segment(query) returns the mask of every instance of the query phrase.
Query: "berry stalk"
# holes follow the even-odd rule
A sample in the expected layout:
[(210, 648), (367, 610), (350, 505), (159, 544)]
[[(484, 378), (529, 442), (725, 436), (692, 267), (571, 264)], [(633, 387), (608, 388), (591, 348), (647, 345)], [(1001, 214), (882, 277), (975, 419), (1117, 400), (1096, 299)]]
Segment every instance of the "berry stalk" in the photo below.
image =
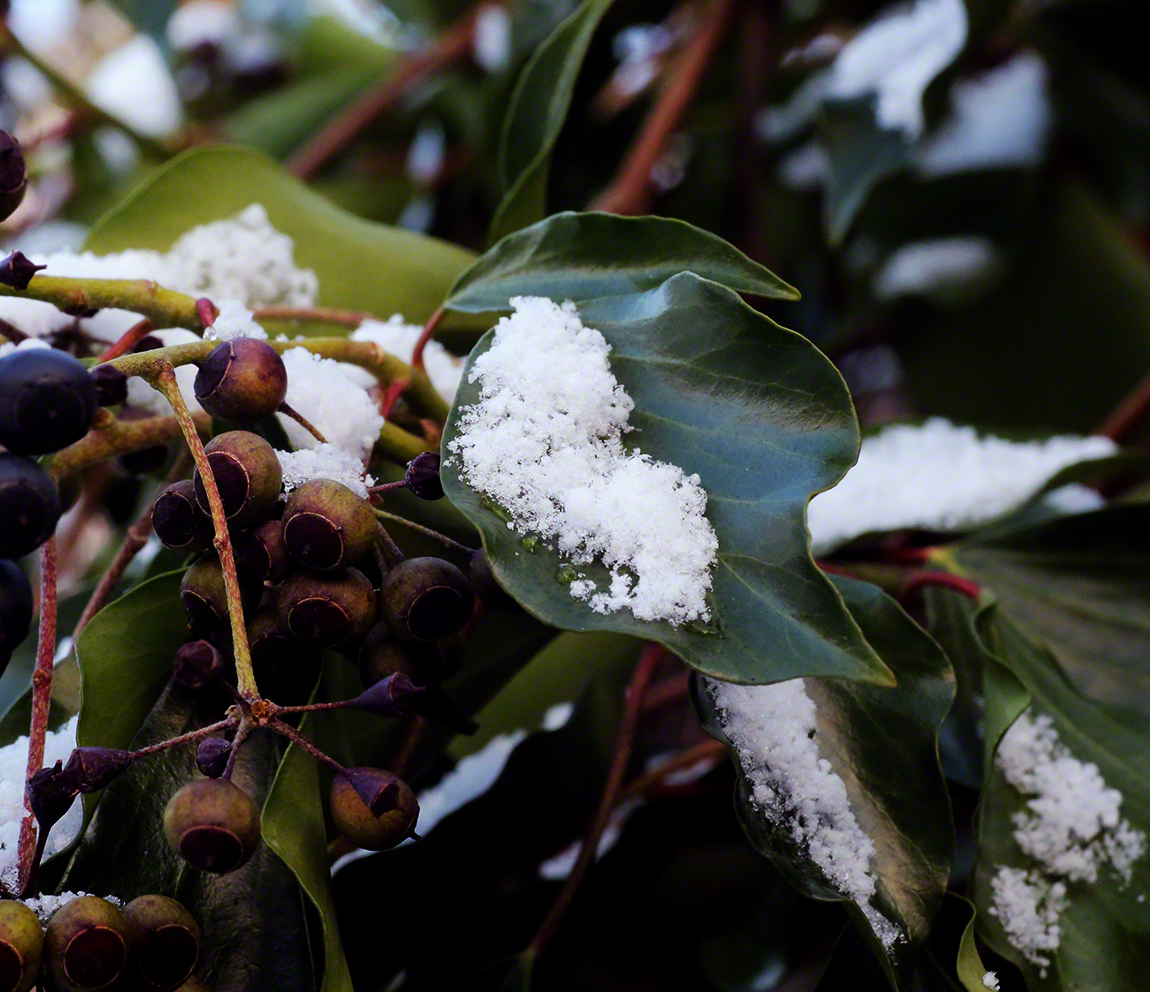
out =
[(191, 415), (180, 391), (173, 366), (167, 361), (156, 376), (148, 381), (163, 393), (173, 407), (196, 466), (202, 479), (210, 507), (215, 535), (214, 544), (218, 554), (225, 584), (238, 684), (241, 694), (248, 699), (259, 699), (248, 642), (234, 554), (223, 505), (211, 466)]
[[(177, 417), (154, 417), (132, 421), (118, 420), (105, 410), (101, 410), (94, 424), (85, 437), (55, 454), (47, 471), (56, 482), (78, 471), (105, 460), (158, 445), (179, 441), (183, 435), (183, 429)], [(198, 428), (206, 434), (210, 428), (210, 421), (206, 414), (197, 414), (192, 420), (199, 419)]]
[(117, 308), (137, 313), (151, 320), (158, 327), (179, 327), (199, 332), (205, 329), (193, 298), (164, 288), (148, 280), (89, 279), (36, 275), (25, 289), (19, 290), (0, 283), (0, 295), (36, 300), (53, 304), (68, 314), (83, 315), (95, 310)]

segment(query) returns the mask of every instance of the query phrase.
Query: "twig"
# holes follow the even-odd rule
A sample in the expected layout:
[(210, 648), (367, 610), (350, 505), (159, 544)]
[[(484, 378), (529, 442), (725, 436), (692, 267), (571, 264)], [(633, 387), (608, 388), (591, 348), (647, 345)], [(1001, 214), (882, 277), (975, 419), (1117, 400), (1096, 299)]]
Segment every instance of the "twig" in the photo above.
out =
[(933, 587), (944, 588), (959, 592), (977, 603), (981, 598), (981, 589), (977, 583), (948, 572), (938, 571), (920, 571), (910, 575), (903, 584), (899, 596), (899, 602), (905, 606), (913, 597), (924, 589)]
[[(88, 623), (104, 606), (127, 569), (137, 555), (146, 545), (151, 534), (152, 524), (152, 507), (151, 504), (129, 529), (115, 559), (101, 578), (84, 609), (73, 633), (73, 640), (77, 640)], [(187, 475), (192, 464), (190, 451), (186, 447), (178, 455), (162, 485), (165, 488)]]
[(636, 797), (646, 794), (653, 788), (661, 784), (666, 777), (676, 771), (693, 767), (701, 762), (713, 759), (717, 761), (723, 757), (726, 752), (726, 746), (719, 741), (712, 739), (707, 739), (679, 753), (657, 767), (636, 777), (623, 788), (618, 796), (617, 805)]
[(71, 315), (82, 316), (91, 311), (106, 309), (123, 309), (150, 318), (157, 327), (187, 329), (200, 332), (204, 329), (194, 298), (164, 288), (149, 280), (93, 279), (35, 275), (26, 289), (20, 290), (0, 284), (0, 296), (9, 296), (46, 302)]
[(389, 418), (396, 403), (401, 395), (407, 390), (410, 385), (410, 381), (406, 379), (398, 379), (389, 384), (379, 408), (381, 415), (385, 418)]
[[(27, 781), (43, 767), (46, 737), (50, 707), (56, 639), (57, 607), (57, 576), (56, 543), (54, 534), (41, 548), (41, 581), (40, 616), (36, 666), (32, 678), (32, 710), (27, 767)], [(34, 871), (36, 850), (43, 851), (43, 844), (36, 844), (36, 827), (30, 799), (26, 792), (25, 801), (26, 814), (22, 822), (18, 845), (18, 891), (25, 892)]]
[(338, 775), (344, 775), (347, 771), (341, 764), (326, 754), (309, 740), (285, 722), (273, 718), (266, 723), (269, 728), (279, 733), (333, 771)]
[(285, 401), (280, 404), (279, 412), (292, 419), (298, 423), (314, 437), (320, 443), (327, 443), (326, 439), (322, 433), (307, 419)]
[(214, 544), (219, 557), (224, 580), (232, 637), (238, 687), (244, 698), (258, 699), (258, 690), (253, 670), (246, 630), (239, 584), (229, 530), (222, 502), (212, 469), (186, 403), (180, 391), (174, 369), (170, 363), (166, 363), (152, 382), (168, 399), (179, 421), (208, 498), (215, 535)]
[(425, 325), (413, 349), (411, 365), (416, 369), (424, 369), (424, 351), (428, 341), (432, 338), (445, 316), (446, 310), (441, 306), (434, 312)]
[(366, 312), (325, 308), (302, 308), (270, 306), (257, 309), (253, 312), (253, 317), (258, 323), (267, 320), (302, 321), (321, 322), (356, 328), (365, 321), (374, 318)]
[(475, 23), (482, 4), (477, 4), (474, 8), (440, 34), (427, 49), (404, 57), (390, 75), (376, 86), (364, 93), (343, 110), (289, 159), (288, 169), (300, 179), (310, 179), (350, 145), (364, 129), (397, 105), (413, 86), (427, 76), (463, 60), (470, 54), (473, 44)]
[(1124, 443), (1130, 440), (1135, 431), (1150, 415), (1150, 375), (1146, 375), (1137, 385), (1096, 428), (1094, 434), (1109, 438), (1117, 443)]
[(697, 32), (685, 48), (612, 183), (592, 203), (590, 209), (626, 215), (640, 214), (649, 211), (651, 172), (692, 101), (710, 61), (726, 31), (735, 0), (717, 0), (702, 14)]
[(155, 329), (155, 325), (149, 319), (145, 318), (132, 326), (119, 340), (113, 344), (97, 359), (97, 363), (107, 362), (131, 351), (141, 340)]
[(0, 45), (9, 51), (15, 53), (30, 63), (46, 78), (65, 101), (85, 116), (118, 129), (133, 140), (150, 155), (163, 160), (168, 157), (168, 152), (160, 142), (139, 132), (123, 121), (91, 102), (82, 90), (48, 63), (23, 45), (4, 23), (0, 20)]
[(169, 748), (193, 741), (213, 733), (236, 725), (237, 719), (229, 718), (218, 722), (141, 749), (131, 753), (134, 759), (142, 758)]
[(584, 839), (576, 862), (556, 900), (528, 948), (528, 954), (540, 955), (554, 935), (590, 867), (596, 859), (599, 842), (617, 802), (631, 754), (633, 740), (645, 692), (654, 672), (663, 659), (665, 650), (660, 645), (649, 643), (643, 649), (627, 691), (624, 713), (618, 731), (612, 761), (594, 820)]
[[(152, 417), (141, 420), (126, 421), (114, 418), (104, 410), (100, 418), (83, 439), (55, 454), (47, 471), (57, 483), (73, 473), (109, 458), (180, 440), (183, 435), (182, 427), (176, 417)], [(210, 430), (210, 419), (206, 414), (198, 413), (192, 417), (201, 433), (208, 434)]]
[(405, 559), (404, 554), (381, 523), (377, 519), (377, 544), (381, 549), (388, 562), (389, 567), (394, 567)]
[(447, 546), (467, 554), (470, 554), (477, 550), (461, 543), (437, 531), (398, 515), (390, 513), (376, 507), (374, 511), (377, 517), (398, 523), (425, 535)]

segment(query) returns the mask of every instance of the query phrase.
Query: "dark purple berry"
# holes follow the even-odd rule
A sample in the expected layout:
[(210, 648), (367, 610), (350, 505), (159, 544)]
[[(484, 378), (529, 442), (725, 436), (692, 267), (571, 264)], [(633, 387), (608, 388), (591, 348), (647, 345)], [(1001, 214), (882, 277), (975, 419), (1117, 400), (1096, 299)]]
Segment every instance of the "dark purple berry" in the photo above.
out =
[(207, 546), (212, 538), (212, 528), (210, 518), (201, 511), (196, 500), (193, 483), (188, 479), (170, 485), (157, 496), (152, 508), (152, 526), (158, 538), (166, 547), (178, 550), (196, 550)]
[[(232, 431), (217, 436), (204, 448), (220, 494), (226, 519), (232, 527), (240, 529), (253, 526), (270, 518), (278, 501), (282, 483), (282, 470), (274, 450), (262, 437), (246, 431)], [(193, 476), (197, 502), (204, 513), (210, 515), (210, 504), (198, 469)]]
[(239, 338), (220, 344), (210, 352), (200, 365), (194, 384), (196, 398), (211, 416), (240, 423), (253, 423), (272, 416), (284, 401), (287, 388), (287, 374), (283, 361), (273, 348), (265, 342), (250, 338)]
[(247, 627), (253, 670), (261, 695), (281, 705), (297, 705), (307, 702), (315, 687), (320, 674), (322, 663), (318, 649), (313, 645), (304, 643), (291, 634), (281, 622), (274, 607), (265, 607), (258, 610)]
[[(188, 569), (181, 584), (181, 599), (194, 632), (209, 636), (228, 630), (230, 625), (225, 581), (219, 559), (212, 553), (201, 558)], [(244, 609), (254, 608), (260, 591), (243, 582), (240, 586)]]
[(225, 771), (232, 752), (232, 744), (223, 738), (213, 737), (208, 737), (198, 745), (196, 759), (197, 766), (202, 773), (209, 778), (219, 778)]
[(12, 215), (22, 202), (27, 188), (27, 173), (25, 159), (19, 143), (9, 132), (0, 130), (0, 221), (5, 220)]
[(441, 559), (426, 557), (408, 559), (395, 566), (384, 577), (379, 596), (381, 617), (395, 636), (408, 640), (427, 641), (437, 640), (457, 632), (468, 622), (474, 605), (474, 594), (466, 578), (457, 567)]
[(33, 611), (33, 597), (30, 583), (22, 569), (14, 562), (0, 558), (0, 673), (6, 667), (10, 654), (25, 638), (29, 632)]
[(196, 921), (184, 906), (175, 900), (161, 895), (145, 895), (132, 900), (122, 911), (132, 927), (133, 945), (132, 969), (135, 973), (139, 988), (159, 992), (175, 992), (191, 974), (199, 957), (200, 931)]
[(277, 593), (277, 609), (280, 622), (293, 635), (303, 641), (321, 646), (339, 646), (357, 643), (364, 636), (375, 620), (376, 600), (370, 581), (355, 568), (333, 573), (297, 573), (283, 582)]
[(249, 796), (228, 780), (211, 778), (192, 782), (180, 789), (169, 802), (164, 812), (164, 830), (170, 845), (189, 864), (204, 871), (223, 874), (241, 867), (254, 853), (260, 838), (260, 812)]
[(75, 992), (105, 989), (118, 979), (125, 969), (129, 957), (131, 927), (120, 910), (106, 900), (95, 896), (79, 896), (56, 911), (46, 927), (44, 950), (45, 965), (53, 988)]
[(224, 676), (227, 667), (220, 651), (206, 640), (201, 639), (186, 643), (177, 650), (173, 666), (173, 676), (176, 681), (189, 688), (200, 689), (215, 683)]
[(38, 455), (57, 451), (81, 439), (87, 434), (98, 407), (95, 386), (86, 368), (81, 362), (62, 351), (48, 348), (34, 348), (14, 352), (0, 360), (0, 443), (14, 453)]
[(129, 751), (90, 746), (74, 749), (63, 769), (56, 777), (58, 782), (83, 794), (94, 792), (104, 788), (134, 760), (134, 755)]
[(29, 777), (25, 787), (25, 792), (33, 814), (37, 821), (40, 830), (46, 831), (67, 813), (79, 791), (62, 780), (62, 761), (57, 761), (53, 766), (42, 768)]
[(108, 364), (103, 364), (91, 369), (90, 373), (96, 393), (97, 404), (102, 407), (119, 405), (127, 401), (128, 389), (128, 376), (115, 366)]
[(378, 532), (378, 524), (370, 504), (340, 483), (331, 480), (321, 479), (307, 482), (289, 494), (283, 514), (284, 540), (289, 553), (301, 564), (312, 570), (333, 570), (355, 564), (370, 551)]
[[(0, 262), (0, 283), (19, 290), (25, 290), (37, 272), (44, 270), (48, 266), (35, 264), (20, 251), (13, 251)], [(4, 196), (0, 194), (0, 202)]]
[(291, 562), (283, 537), (283, 526), (280, 520), (270, 519), (250, 530), (236, 535), (233, 544), (238, 574), (253, 581), (277, 583), (282, 580), (291, 568)]
[(330, 796), (330, 807), (336, 826), (352, 843), (364, 849), (377, 851), (390, 849), (413, 834), (419, 811), (418, 801), (409, 786), (396, 776), (385, 770), (369, 768), (352, 768), (334, 778)]
[(419, 498), (425, 500), (437, 500), (443, 498), (444, 494), (440, 474), (440, 454), (432, 452), (425, 452), (419, 455), (408, 464), (405, 478), (406, 488)]
[(409, 677), (401, 673), (396, 673), (387, 676), (371, 686), (353, 701), (352, 705), (356, 708), (377, 716), (392, 718), (405, 715), (414, 710), (414, 705), (426, 691), (424, 687), (416, 686)]
[(53, 480), (40, 466), (26, 458), (14, 454), (0, 453), (0, 554), (0, 558), (19, 558), (38, 548), (53, 534), (61, 512), (59, 493)]

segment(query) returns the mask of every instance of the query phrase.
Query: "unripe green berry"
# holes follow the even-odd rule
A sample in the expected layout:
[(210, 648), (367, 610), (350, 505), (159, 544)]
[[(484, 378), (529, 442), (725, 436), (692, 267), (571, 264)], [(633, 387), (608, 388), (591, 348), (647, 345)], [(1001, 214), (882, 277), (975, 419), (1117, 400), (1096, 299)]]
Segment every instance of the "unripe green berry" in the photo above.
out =
[[(231, 431), (217, 436), (204, 448), (220, 493), (226, 519), (233, 528), (242, 529), (261, 523), (272, 515), (278, 501), (282, 483), (282, 470), (274, 449), (262, 437), (246, 431)], [(197, 502), (204, 513), (210, 515), (210, 505), (198, 468), (193, 477)]]
[(376, 599), (370, 581), (355, 568), (333, 573), (298, 573), (288, 578), (278, 589), (277, 608), (281, 624), (294, 636), (305, 642), (327, 646), (339, 646), (358, 643), (374, 622), (376, 613)]
[(370, 551), (378, 532), (378, 524), (370, 504), (347, 487), (332, 480), (320, 479), (306, 482), (291, 493), (287, 500), (283, 517), (284, 541), (289, 552), (301, 565), (314, 570), (333, 570), (355, 564)]
[(34, 985), (39, 974), (44, 937), (43, 929), (35, 912), (23, 904), (10, 899), (0, 900), (0, 992), (28, 992)]
[[(391, 773), (380, 769), (356, 768), (347, 770), (347, 776), (336, 775), (330, 794), (330, 806), (335, 825), (352, 843), (366, 850), (380, 851), (390, 849), (412, 835), (418, 818), (419, 806), (416, 796), (407, 784)], [(382, 812), (374, 814), (365, 799), (375, 793), (389, 793)]]
[(191, 480), (184, 480), (171, 484), (157, 496), (152, 509), (152, 526), (158, 538), (166, 547), (177, 550), (195, 550), (206, 547), (212, 538), (213, 532), (210, 518), (200, 509), (196, 499), (194, 486)]
[[(229, 629), (229, 618), (226, 587), (221, 565), (217, 556), (208, 554), (196, 561), (185, 573), (181, 586), (181, 600), (194, 632), (206, 634), (219, 633)], [(250, 583), (241, 582), (240, 589), (245, 612), (254, 607), (258, 601), (259, 590)]]
[(189, 978), (199, 956), (200, 932), (196, 921), (184, 906), (176, 900), (156, 894), (137, 897), (124, 908), (124, 915), (133, 927), (134, 949), (132, 969), (137, 983), (142, 989), (173, 992)]
[(272, 416), (284, 401), (287, 388), (287, 374), (283, 361), (273, 348), (265, 342), (251, 338), (239, 338), (220, 344), (210, 352), (200, 365), (194, 384), (196, 399), (211, 416), (240, 423), (252, 423)]
[(260, 813), (251, 798), (231, 782), (223, 779), (203, 779), (186, 784), (169, 801), (164, 814), (164, 828), (169, 844), (188, 864), (205, 871), (221, 874), (236, 870), (248, 861), (258, 845), (260, 837)]
[(408, 640), (428, 641), (440, 639), (460, 630), (470, 617), (474, 604), (474, 594), (466, 578), (457, 567), (442, 559), (427, 557), (407, 559), (391, 569), (383, 579), (379, 597), (381, 617), (396, 636)]
[(123, 913), (107, 900), (94, 896), (82, 896), (72, 900), (55, 912), (46, 927), (44, 951), (46, 969), (54, 988), (68, 992), (88, 992), (108, 988), (125, 970), (129, 955), (131, 928)]

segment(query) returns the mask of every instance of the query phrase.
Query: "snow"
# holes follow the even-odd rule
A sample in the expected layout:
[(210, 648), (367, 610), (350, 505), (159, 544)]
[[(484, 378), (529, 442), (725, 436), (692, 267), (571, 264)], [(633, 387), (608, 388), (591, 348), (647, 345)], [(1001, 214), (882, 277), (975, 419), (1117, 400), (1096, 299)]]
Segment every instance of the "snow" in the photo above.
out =
[(1007, 781), (1027, 798), (1025, 809), (1013, 816), (1013, 836), (1021, 851), (1038, 865), (1029, 871), (1000, 866), (992, 879), (993, 909), (1014, 945), (1028, 960), (1043, 969), (1050, 962), (1045, 953), (1056, 950), (1060, 940), (1059, 917), (1066, 907), (1066, 882), (1096, 883), (1105, 868), (1127, 885), (1135, 862), (1146, 852), (1146, 836), (1121, 817), (1122, 793), (1106, 783), (1097, 765), (1077, 759), (1060, 739), (1052, 717), (1029, 710), (1020, 715), (1001, 740), (995, 761)]
[[(158, 416), (172, 416), (172, 408), (164, 395), (139, 377), (131, 377), (128, 381), (128, 404)], [(175, 374), (180, 391), (191, 413), (201, 412), (202, 408), (195, 396), (194, 383), (198, 368), (191, 364), (176, 367)], [(158, 338), (165, 347), (199, 342), (200, 338), (190, 331), (176, 328), (150, 332), (152, 336)]]
[(1001, 265), (999, 251), (987, 237), (967, 235), (905, 243), (891, 253), (874, 279), (873, 290), (877, 299), (886, 301), (904, 296), (923, 295), (944, 302), (961, 297), (968, 291), (982, 287)]
[(433, 184), (442, 171), (446, 147), (446, 134), (442, 125), (436, 120), (432, 119), (421, 123), (409, 148), (405, 164), (405, 171), (409, 179), (414, 183), (421, 186), (429, 186)]
[(176, 51), (186, 51), (205, 44), (221, 45), (229, 36), (238, 31), (240, 24), (239, 16), (235, 6), (226, 0), (191, 0), (177, 8), (169, 19), (166, 30), (168, 44)]
[[(29, 907), (39, 916), (41, 923), (47, 924), (53, 914), (59, 909), (77, 898), (94, 895), (95, 894), (82, 891), (68, 891), (53, 895), (44, 895), (22, 900), (23, 904)], [(123, 901), (116, 896), (101, 896), (107, 901), (119, 907), (123, 905)]]
[(47, 342), (37, 338), (28, 338), (18, 343), (14, 343), (6, 341), (0, 344), (0, 359), (17, 351), (23, 351), (41, 348), (49, 348), (52, 346)]
[(997, 976), (994, 971), (987, 971), (982, 978), (982, 982), (985, 987), (993, 992), (999, 992), (1000, 984)]
[(241, 337), (266, 340), (268, 336), (265, 330), (254, 320), (253, 313), (237, 300), (224, 299), (214, 302), (219, 312), (214, 324), (204, 332), (204, 339), (226, 341)]
[(1020, 506), (1061, 470), (1082, 461), (1106, 457), (1118, 451), (1112, 440), (1100, 437), (1055, 436), (1044, 441), (1015, 442), (979, 434), (973, 427), (957, 426), (941, 418), (932, 418), (920, 426), (895, 425), (863, 440), (858, 462), (835, 488), (815, 496), (808, 506), (808, 524), (815, 553), (825, 553), (854, 538), (867, 533), (914, 528), (940, 531), (965, 530), (996, 518)]
[(374, 484), (374, 480), (369, 476), (365, 479), (362, 461), (350, 452), (326, 442), (309, 449), (302, 449), (294, 452), (276, 451), (282, 469), (285, 492), (289, 492), (308, 481), (316, 479), (325, 479), (337, 481), (350, 489), (362, 498), (367, 498), (367, 486)]
[[(25, 814), (24, 801), (24, 786), (27, 770), (29, 738), (22, 735), (12, 743), (0, 748), (0, 876), (11, 889), (15, 884), (20, 826)], [(78, 834), (83, 818), (82, 804), (77, 801), (53, 827), (48, 836), (45, 857), (50, 857), (68, 847)], [(57, 760), (66, 761), (76, 746), (77, 717), (74, 717), (54, 732), (50, 731), (46, 734), (44, 767), (52, 766)]]
[(67, 37), (77, 25), (80, 12), (80, 0), (12, 0), (7, 18), (7, 26), (27, 48), (39, 55)]
[(922, 99), (925, 89), (961, 52), (967, 33), (966, 9), (962, 0), (915, 0), (914, 4), (899, 7), (875, 20), (845, 45), (833, 64), (827, 92), (829, 96), (847, 99), (874, 93), (877, 122), (882, 128), (901, 130), (910, 141), (920, 136), (924, 126)]
[[(401, 315), (393, 315), (388, 321), (366, 320), (351, 334), (351, 340), (377, 343), (385, 351), (410, 363), (414, 348), (423, 330), (422, 326), (405, 323)], [(424, 349), (424, 366), (433, 386), (449, 403), (453, 400), (462, 376), (463, 360), (447, 351), (439, 342), (430, 339)], [(368, 372), (355, 366), (344, 365), (348, 375), (367, 389), (376, 383), (375, 377)]]
[(177, 88), (158, 44), (148, 35), (139, 32), (129, 40), (103, 57), (92, 70), (85, 83), (86, 94), (94, 104), (143, 135), (160, 138), (175, 132), (183, 122), (183, 112)]
[(473, 43), (473, 53), (476, 63), (488, 73), (496, 73), (505, 69), (509, 64), (511, 55), (511, 19), (503, 4), (493, 3), (482, 6), (476, 19)]
[(922, 175), (934, 177), (975, 169), (1032, 166), (1041, 160), (1051, 127), (1053, 113), (1047, 90), (1048, 71), (1042, 57), (1031, 51), (1023, 51), (1001, 65), (976, 78), (957, 81), (951, 91), (952, 111), (937, 130), (925, 140), (916, 153), (916, 168)]
[[(328, 442), (351, 453), (361, 460), (365, 460), (384, 425), (384, 419), (366, 391), (347, 375), (336, 361), (319, 357), (301, 347), (288, 349), (282, 356), (288, 377), (286, 402), (315, 426)], [(319, 443), (305, 428), (284, 414), (277, 414), (293, 446), (298, 449), (314, 449)]]
[(906, 938), (898, 926), (871, 904), (878, 886), (869, 866), (877, 848), (858, 823), (843, 780), (820, 752), (816, 706), (806, 690), (803, 678), (762, 686), (744, 686), (707, 679), (704, 684), (716, 706), (723, 731), (734, 748), (751, 788), (752, 802), (775, 824), (786, 831), (838, 891), (857, 903), (878, 938), (888, 949)]
[(599, 558), (611, 573), (610, 587), (604, 591), (583, 573), (570, 583), (570, 594), (601, 614), (628, 608), (636, 618), (683, 623), (710, 616), (707, 599), (718, 542), (705, 513), (707, 496), (697, 475), (688, 476), (678, 467), (625, 448), (622, 441), (634, 403), (612, 373), (607, 359), (611, 349), (599, 331), (583, 326), (573, 303), (558, 304), (541, 297), (517, 297), (510, 301), (516, 312), (498, 322), (490, 349), (474, 360), (469, 380), (479, 384), (481, 399), (461, 411), (458, 435), (450, 443), (450, 457), (459, 459), (464, 480), (510, 512), (509, 529), (553, 542), (560, 555), (579, 566)]

